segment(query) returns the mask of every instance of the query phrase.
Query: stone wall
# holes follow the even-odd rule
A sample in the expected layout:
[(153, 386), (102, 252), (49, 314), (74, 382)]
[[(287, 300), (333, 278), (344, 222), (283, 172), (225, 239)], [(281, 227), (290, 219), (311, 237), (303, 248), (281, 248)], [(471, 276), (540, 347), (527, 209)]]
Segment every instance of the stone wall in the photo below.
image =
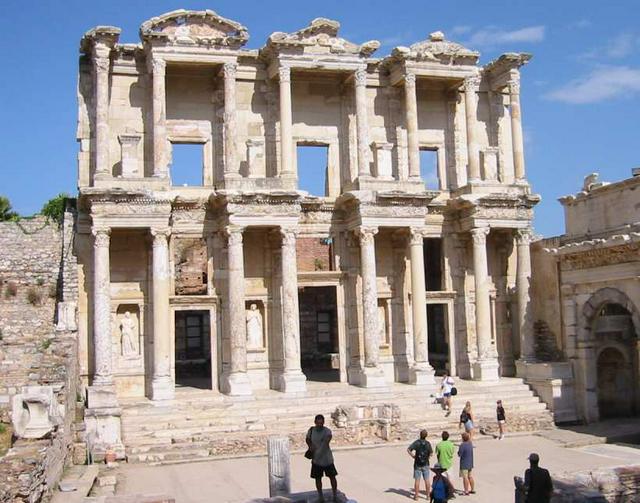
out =
[(591, 471), (577, 472), (554, 478), (554, 485), (555, 493), (551, 501), (555, 503), (581, 503), (585, 502), (602, 503), (634, 503), (640, 500), (640, 465), (626, 466), (600, 469)]

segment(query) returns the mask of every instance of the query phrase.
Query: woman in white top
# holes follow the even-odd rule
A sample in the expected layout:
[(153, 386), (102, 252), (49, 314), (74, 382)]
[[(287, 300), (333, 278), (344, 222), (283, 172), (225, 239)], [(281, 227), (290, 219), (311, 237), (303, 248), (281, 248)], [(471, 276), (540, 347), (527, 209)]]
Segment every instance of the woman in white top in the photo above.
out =
[(453, 387), (455, 383), (454, 379), (450, 376), (448, 372), (446, 372), (441, 383), (441, 388), (443, 396), (443, 404), (444, 408), (447, 412), (447, 415), (449, 415), (451, 410), (452, 402), (452, 397), (451, 392)]

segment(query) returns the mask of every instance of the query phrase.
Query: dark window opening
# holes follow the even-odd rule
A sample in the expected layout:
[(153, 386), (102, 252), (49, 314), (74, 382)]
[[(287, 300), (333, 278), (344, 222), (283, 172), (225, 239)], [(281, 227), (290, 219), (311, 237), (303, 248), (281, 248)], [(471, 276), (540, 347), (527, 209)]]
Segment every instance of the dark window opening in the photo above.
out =
[(298, 186), (300, 190), (307, 191), (310, 195), (317, 196), (324, 196), (328, 195), (328, 181), (327, 177), (328, 167), (328, 145), (313, 145), (297, 144), (297, 158)]
[(207, 389), (211, 389), (211, 358), (210, 335), (210, 314), (208, 310), (200, 311), (175, 311), (175, 362), (176, 384), (180, 385)]
[(203, 152), (203, 144), (177, 143), (172, 143), (172, 161), (170, 167), (171, 182), (173, 186), (204, 186), (203, 170), (203, 161), (204, 157)]
[(421, 148), (420, 151), (420, 175), (427, 189), (439, 190), (438, 161), (438, 149)]
[(603, 306), (599, 314), (601, 316), (630, 316), (629, 312), (626, 308), (619, 304), (608, 303)]
[(446, 369), (449, 361), (449, 348), (447, 338), (446, 305), (442, 304), (430, 304), (426, 305), (427, 311), (428, 339), (429, 362), (439, 375)]
[(426, 238), (424, 241), (424, 252), (425, 275), (426, 291), (441, 291), (443, 288), (442, 274), (443, 276), (442, 265), (442, 238)]

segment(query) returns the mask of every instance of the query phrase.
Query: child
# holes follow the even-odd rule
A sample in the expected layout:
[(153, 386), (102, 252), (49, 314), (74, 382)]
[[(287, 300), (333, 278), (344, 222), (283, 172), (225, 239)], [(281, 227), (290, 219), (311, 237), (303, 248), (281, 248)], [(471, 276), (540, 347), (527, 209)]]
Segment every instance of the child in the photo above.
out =
[(498, 439), (501, 440), (504, 438), (504, 432), (506, 420), (505, 411), (502, 404), (502, 400), (497, 400), (497, 406), (496, 411), (499, 430), (499, 435)]

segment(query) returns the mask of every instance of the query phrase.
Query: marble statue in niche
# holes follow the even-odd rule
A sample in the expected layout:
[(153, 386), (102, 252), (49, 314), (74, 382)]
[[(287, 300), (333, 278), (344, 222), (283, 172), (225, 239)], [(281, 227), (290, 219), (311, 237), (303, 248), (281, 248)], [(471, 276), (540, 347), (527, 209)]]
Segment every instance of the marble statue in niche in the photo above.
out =
[(262, 315), (257, 305), (254, 302), (247, 311), (246, 309), (246, 321), (247, 343), (247, 347), (251, 349), (263, 348), (263, 324)]
[(120, 324), (122, 356), (126, 358), (134, 358), (138, 356), (137, 344), (136, 343), (137, 335), (136, 324), (129, 311), (125, 311), (124, 316)]

